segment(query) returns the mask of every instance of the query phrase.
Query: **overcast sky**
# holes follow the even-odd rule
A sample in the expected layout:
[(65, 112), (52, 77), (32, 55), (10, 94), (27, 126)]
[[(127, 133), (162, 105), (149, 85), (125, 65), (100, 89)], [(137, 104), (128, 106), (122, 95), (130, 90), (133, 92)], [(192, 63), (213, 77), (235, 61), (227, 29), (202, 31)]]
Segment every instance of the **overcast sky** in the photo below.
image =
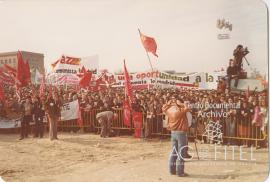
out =
[[(0, 4), (0, 21), (1, 25), (0, 38), (0, 52), (21, 50), (45, 53), (45, 65), (48, 69), (50, 63), (55, 61), (63, 54), (78, 57), (83, 57), (98, 54), (100, 59), (100, 67), (114, 71), (122, 68), (124, 58), (130, 71), (143, 71), (149, 69), (148, 61), (138, 35), (138, 27), (144, 34), (154, 37), (158, 45), (157, 53), (159, 58), (151, 57), (154, 67), (163, 70), (173, 70), (186, 72), (197, 71), (212, 71), (227, 66), (228, 59), (232, 57), (232, 53), (237, 44), (242, 44), (250, 49), (250, 54), (246, 56), (251, 65), (264, 73), (267, 71), (267, 38), (266, 9), (264, 4), (259, 0), (146, 0), (91, 0), (87, 1), (79, 0), (74, 1), (62, 0), (55, 1), (23, 0), (2, 0)], [(225, 18), (233, 24), (233, 29), (230, 33), (231, 40), (217, 40), (217, 34), (221, 32), (215, 25), (218, 18)]]

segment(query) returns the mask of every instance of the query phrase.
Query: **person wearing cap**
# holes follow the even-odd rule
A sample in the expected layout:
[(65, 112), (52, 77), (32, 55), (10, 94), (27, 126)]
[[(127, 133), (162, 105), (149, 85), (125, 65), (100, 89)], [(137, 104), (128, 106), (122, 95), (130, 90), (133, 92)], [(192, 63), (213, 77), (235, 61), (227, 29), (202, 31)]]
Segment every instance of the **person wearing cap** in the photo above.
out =
[(184, 171), (184, 155), (186, 146), (188, 127), (188, 121), (186, 115), (186, 114), (189, 110), (187, 104), (183, 104), (179, 101), (173, 96), (172, 96), (170, 101), (163, 106), (162, 109), (166, 116), (168, 116), (168, 129), (171, 130), (172, 151), (170, 156), (169, 159), (169, 170), (170, 174), (174, 175), (175, 174), (179, 176), (180, 177), (184, 177), (188, 176)]

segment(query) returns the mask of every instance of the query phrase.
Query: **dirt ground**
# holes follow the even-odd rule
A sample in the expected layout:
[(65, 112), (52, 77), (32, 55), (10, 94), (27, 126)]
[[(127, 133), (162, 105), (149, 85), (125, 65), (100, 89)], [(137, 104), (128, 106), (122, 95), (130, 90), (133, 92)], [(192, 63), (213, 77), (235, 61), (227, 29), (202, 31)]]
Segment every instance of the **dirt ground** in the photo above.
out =
[[(266, 149), (251, 150), (250, 148), (244, 148), (242, 152), (242, 158), (247, 160), (245, 161), (240, 160), (240, 148), (234, 147), (234, 156), (231, 147), (226, 148), (226, 154), (227, 158), (225, 161), (225, 150), (224, 146), (215, 147), (207, 144), (197, 144), (200, 160), (197, 159), (194, 143), (189, 143), (190, 149), (189, 153), (195, 155), (192, 160), (185, 163), (185, 170), (190, 176), (183, 179), (168, 173), (168, 157), (170, 153), (171, 147), (169, 139), (160, 140), (158, 139), (148, 140), (136, 139), (132, 137), (118, 137), (101, 139), (98, 135), (90, 134), (82, 134), (60, 133), (58, 141), (51, 141), (47, 138), (40, 139), (30, 138), (20, 141), (18, 139), (18, 135), (4, 134), (0, 134), (0, 176), (7, 182), (60, 182), (64, 181), (75, 182), (152, 182), (166, 182), (170, 181), (197, 182), (231, 181), (236, 182), (255, 182), (264, 181), (268, 173), (268, 154)], [(215, 159), (215, 152), (217, 158)]]

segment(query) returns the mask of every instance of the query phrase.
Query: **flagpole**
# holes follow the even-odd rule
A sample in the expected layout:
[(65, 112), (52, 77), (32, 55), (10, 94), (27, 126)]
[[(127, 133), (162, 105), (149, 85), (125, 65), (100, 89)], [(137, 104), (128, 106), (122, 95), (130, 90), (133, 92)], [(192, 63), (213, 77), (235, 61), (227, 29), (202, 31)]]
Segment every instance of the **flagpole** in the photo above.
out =
[(152, 72), (154, 72), (154, 71), (150, 58), (149, 54), (146, 50), (146, 52), (148, 59)]
[[(129, 79), (130, 78), (129, 76), (129, 72), (127, 76), (126, 74), (127, 70), (125, 62), (125, 58), (124, 61), (124, 69), (125, 85), (125, 104), (127, 100), (129, 104), (130, 114), (129, 112), (130, 122), (130, 132), (132, 129), (132, 124), (133, 120), (132, 115), (133, 110), (132, 107), (132, 103), (131, 99), (128, 94), (127, 91), (128, 93), (127, 86), (127, 80), (126, 75)], [(125, 107), (124, 108), (125, 110)]]
[[(151, 62), (150, 57), (146, 49), (145, 50), (146, 54), (151, 68), (152, 72), (154, 72), (154, 70)], [(141, 40), (141, 33), (139, 28), (138, 30), (140, 37)]]

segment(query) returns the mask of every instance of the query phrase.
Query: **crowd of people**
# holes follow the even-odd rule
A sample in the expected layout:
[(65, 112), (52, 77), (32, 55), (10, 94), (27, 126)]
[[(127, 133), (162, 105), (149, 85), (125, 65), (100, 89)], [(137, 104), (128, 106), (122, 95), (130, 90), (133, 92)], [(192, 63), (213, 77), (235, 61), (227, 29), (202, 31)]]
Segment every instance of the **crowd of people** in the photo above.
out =
[[(219, 121), (222, 125), (223, 136), (249, 138), (254, 138), (265, 135), (268, 120), (268, 111), (267, 92), (258, 92), (254, 91), (244, 92), (223, 92), (219, 90), (203, 90), (187, 89), (183, 88), (179, 89), (172, 88), (168, 89), (164, 89), (154, 88), (155, 89), (138, 90), (134, 91), (134, 102), (131, 110), (144, 113), (144, 137), (148, 138), (154, 133), (160, 133), (164, 132), (165, 128), (163, 120), (165, 119), (162, 110), (163, 105), (173, 99), (175, 99), (182, 103), (187, 102), (192, 106), (199, 105), (204, 107), (191, 107), (190, 113), (196, 120), (192, 127), (201, 128), (200, 124), (205, 126), (207, 121)], [(48, 87), (45, 92), (44, 96), (40, 97), (40, 91), (38, 86), (29, 86), (18, 92), (12, 87), (6, 88), (6, 100), (0, 104), (0, 115), (3, 117), (22, 117), (21, 138), (22, 139), (28, 136), (29, 123), (34, 121), (35, 125), (34, 137), (43, 137), (43, 119), (46, 115), (50, 121), (50, 130), (55, 131), (50, 134), (50, 139), (57, 139), (57, 127), (56, 123), (60, 116), (60, 109), (62, 104), (73, 101), (78, 99), (81, 107), (83, 111), (89, 111), (93, 110), (104, 111), (112, 111), (115, 109), (122, 109), (125, 98), (124, 92), (124, 88), (108, 88), (100, 92), (92, 92), (84, 90), (76, 90), (72, 88), (58, 87)], [(216, 107), (206, 107), (212, 104), (223, 104), (234, 104), (235, 107), (220, 108)], [(234, 139), (228, 139), (223, 142), (229, 144), (236, 144)], [(245, 145), (249, 145), (248, 140), (241, 140), (241, 144)], [(214, 113), (226, 113), (226, 116), (217, 114)], [(203, 113), (211, 113), (206, 115)]]
[[(100, 124), (101, 128), (100, 136), (104, 138), (111, 136), (112, 122), (119, 120), (125, 125), (124, 118), (127, 112), (119, 115), (115, 111), (124, 111), (126, 101), (130, 102), (131, 111), (142, 113), (143, 118), (142, 137), (146, 138), (150, 138), (155, 135), (171, 134), (171, 139), (173, 146), (172, 154), (170, 155), (169, 164), (170, 174), (177, 174), (182, 177), (187, 176), (184, 172), (184, 158), (190, 158), (187, 149), (181, 151), (188, 146), (188, 136), (194, 134), (195, 138), (205, 142), (222, 144), (227, 145), (239, 145), (246, 146), (267, 147), (268, 109), (268, 92), (266, 88), (264, 91), (249, 90), (245, 91), (236, 90), (239, 78), (246, 78), (243, 68), (243, 58), (250, 52), (240, 44), (233, 52), (234, 58), (229, 60), (229, 64), (226, 77), (220, 79), (218, 85), (217, 89), (209, 90), (202, 90), (198, 88), (177, 87), (161, 88), (156, 85), (153, 88), (148, 85), (148, 89), (135, 89), (125, 96), (125, 88), (108, 85), (96, 91), (77, 88), (70, 85), (61, 86), (43, 85), (30, 85), (17, 89), (13, 86), (4, 87), (5, 99), (0, 100), (0, 117), (13, 118), (20, 118), (21, 122), (20, 133), (20, 140), (27, 138), (30, 132), (30, 123), (34, 123), (34, 137), (38, 137), (42, 138), (44, 135), (44, 120), (46, 120), (49, 127), (49, 138), (52, 140), (57, 140), (58, 122), (61, 121), (61, 109), (63, 105), (73, 101), (78, 101), (80, 109), (78, 121), (82, 119), (82, 122), (78, 122), (79, 128), (83, 129), (85, 112), (96, 116), (93, 117)], [(177, 161), (176, 154), (180, 152), (182, 158)], [(230, 82), (234, 79), (234, 89)]]

